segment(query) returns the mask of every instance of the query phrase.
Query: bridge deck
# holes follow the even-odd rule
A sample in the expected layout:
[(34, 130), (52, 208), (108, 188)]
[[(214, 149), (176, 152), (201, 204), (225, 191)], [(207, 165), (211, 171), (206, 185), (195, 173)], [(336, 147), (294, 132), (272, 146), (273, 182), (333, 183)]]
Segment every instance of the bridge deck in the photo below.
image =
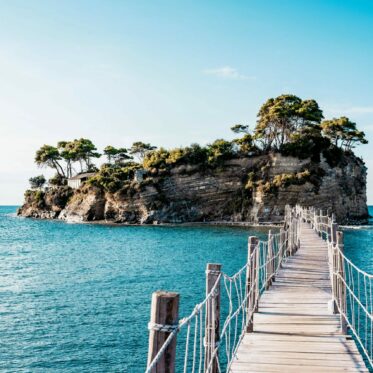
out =
[(328, 269), (327, 248), (326, 242), (321, 240), (314, 231), (303, 223), (301, 234), (301, 247), (296, 254), (288, 259), (279, 272), (273, 285), (262, 296), (259, 303), (259, 312), (254, 315), (254, 332), (245, 335), (238, 349), (237, 355), (231, 367), (231, 373), (259, 372), (369, 372), (353, 340), (347, 338), (340, 333), (339, 315), (333, 315), (328, 309), (328, 302), (331, 298), (331, 286)]

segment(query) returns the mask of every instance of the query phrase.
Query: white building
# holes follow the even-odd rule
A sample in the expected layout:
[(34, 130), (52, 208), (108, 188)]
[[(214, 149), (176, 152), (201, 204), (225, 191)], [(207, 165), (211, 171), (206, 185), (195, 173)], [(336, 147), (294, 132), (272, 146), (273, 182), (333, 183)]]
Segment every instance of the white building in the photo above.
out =
[(86, 181), (91, 177), (95, 175), (95, 173), (89, 172), (91, 173), (86, 172), (88, 173), (82, 173), (68, 179), (68, 186), (74, 189), (75, 189), (79, 188), (82, 184), (82, 183)]

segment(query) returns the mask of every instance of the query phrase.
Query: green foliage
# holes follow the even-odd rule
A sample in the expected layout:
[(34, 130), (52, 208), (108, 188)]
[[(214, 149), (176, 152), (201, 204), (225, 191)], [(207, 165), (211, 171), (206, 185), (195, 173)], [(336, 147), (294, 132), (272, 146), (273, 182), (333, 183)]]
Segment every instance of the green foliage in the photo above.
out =
[(258, 119), (254, 134), (254, 138), (260, 142), (264, 150), (276, 149), (280, 149), (283, 144), (290, 142), (292, 135), (305, 127), (311, 127), (320, 123), (323, 117), (323, 114), (316, 101), (312, 100), (302, 100), (298, 97), (294, 95), (290, 95), (286, 94), (267, 100), (265, 104), (261, 107), (258, 115)]
[(32, 177), (29, 180), (30, 185), (32, 189), (38, 189), (42, 188), (45, 184), (46, 183), (46, 179), (45, 179), (44, 175), (38, 175), (40, 176)]
[(311, 175), (310, 171), (306, 169), (304, 171), (292, 174), (285, 174), (275, 175), (272, 181), (273, 186), (278, 187), (276, 188), (282, 187), (286, 187), (292, 185), (299, 185), (303, 184), (307, 181), (309, 181)]
[(134, 158), (128, 155), (128, 150), (125, 148), (116, 148), (110, 145), (106, 147), (105, 146), (104, 153), (107, 157), (110, 164), (113, 160), (116, 163), (123, 163), (128, 160), (129, 160)]
[(322, 132), (335, 146), (339, 146), (345, 150), (350, 151), (358, 144), (367, 144), (368, 142), (365, 137), (365, 133), (356, 129), (356, 123), (352, 122), (349, 118), (345, 117), (341, 117), (339, 118), (334, 118), (331, 120), (326, 120), (321, 123)]
[(144, 168), (148, 169), (155, 168), (162, 168), (166, 167), (167, 162), (166, 162), (169, 156), (169, 151), (165, 150), (167, 149), (160, 147), (162, 148), (156, 149), (158, 150), (149, 151), (144, 157), (143, 164)]
[[(35, 161), (39, 167), (49, 167), (54, 168), (60, 177), (67, 178), (71, 177), (74, 162), (79, 162), (80, 166), (80, 172), (92, 170), (96, 168), (92, 162), (92, 158), (98, 158), (101, 156), (94, 145), (91, 140), (82, 138), (80, 139), (76, 139), (72, 141), (59, 141), (56, 147), (49, 145), (44, 145), (36, 152)], [(62, 162), (66, 162), (63, 167)]]
[(208, 162), (211, 164), (215, 164), (222, 161), (233, 158), (235, 156), (232, 142), (227, 141), (223, 139), (220, 139), (216, 140), (207, 146), (208, 154)]
[(25, 195), (26, 200), (30, 201), (31, 203), (35, 203), (39, 205), (44, 201), (45, 192), (39, 189), (37, 190), (26, 190)]
[(326, 160), (328, 164), (332, 167), (334, 167), (338, 165), (343, 161), (343, 157), (344, 153), (342, 149), (334, 145), (330, 145), (329, 147), (325, 149), (322, 153)]
[(48, 180), (48, 182), (49, 184), (55, 186), (62, 186), (67, 184), (67, 179), (60, 176), (60, 175), (57, 174)]
[(177, 148), (169, 150), (162, 148), (148, 152), (145, 156), (143, 162), (143, 166), (147, 169), (166, 169), (174, 165), (186, 164), (197, 165), (205, 165), (207, 162), (209, 154), (209, 149), (201, 146), (197, 144), (192, 144), (191, 146), (183, 148)]
[(136, 156), (139, 161), (139, 162), (143, 162), (144, 159), (147, 154), (152, 151), (156, 149), (156, 146), (152, 146), (152, 145), (148, 143), (144, 143), (140, 141), (133, 143), (131, 149), (130, 147), (129, 153), (135, 156)]
[(50, 167), (55, 169), (57, 173), (61, 176), (65, 176), (65, 172), (61, 166), (60, 161), (62, 158), (57, 148), (49, 145), (44, 144), (39, 150), (37, 150), (35, 157), (35, 163), (40, 167)]
[(279, 149), (282, 154), (286, 156), (292, 156), (301, 159), (311, 158), (312, 161), (319, 162), (320, 160), (320, 154), (326, 149), (330, 146), (330, 141), (326, 138), (322, 136), (321, 131), (319, 126), (315, 126), (313, 127), (307, 127), (303, 128), (290, 136), (290, 142), (283, 144)]
[(132, 163), (123, 165), (117, 164), (106, 164), (102, 165), (98, 173), (89, 179), (88, 179), (87, 183), (90, 185), (96, 186), (105, 190), (106, 191), (113, 193), (119, 190), (124, 186), (126, 182), (130, 183), (129, 182), (133, 179), (135, 170), (140, 166), (136, 163)]
[(232, 132), (236, 133), (237, 134), (241, 133), (248, 134), (249, 132), (249, 126), (247, 125), (237, 124), (231, 127)]

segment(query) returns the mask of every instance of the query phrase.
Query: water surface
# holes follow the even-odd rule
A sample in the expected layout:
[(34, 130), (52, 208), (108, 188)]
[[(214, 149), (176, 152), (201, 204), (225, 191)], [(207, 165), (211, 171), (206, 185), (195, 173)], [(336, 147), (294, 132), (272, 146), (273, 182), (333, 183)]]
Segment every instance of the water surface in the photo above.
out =
[[(244, 265), (247, 254), (247, 236), (253, 234), (264, 237), (264, 231), (255, 231), (245, 228), (193, 226), (163, 227), (119, 227), (94, 225), (69, 224), (53, 221), (40, 221), (15, 217), (16, 207), (0, 207), (0, 370), (8, 372), (143, 372), (146, 363), (147, 343), (147, 323), (149, 319), (151, 293), (159, 288), (181, 292), (181, 316), (187, 315), (196, 303), (204, 297), (204, 271), (207, 262), (221, 262), (225, 272), (232, 273)], [(345, 230), (346, 253), (360, 266), (373, 273), (373, 230), (368, 228)]]

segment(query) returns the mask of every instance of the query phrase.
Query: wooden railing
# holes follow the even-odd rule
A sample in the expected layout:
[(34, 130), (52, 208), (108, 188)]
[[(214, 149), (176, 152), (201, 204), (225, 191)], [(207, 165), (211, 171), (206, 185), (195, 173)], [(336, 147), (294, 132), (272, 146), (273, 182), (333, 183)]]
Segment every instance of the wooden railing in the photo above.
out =
[(372, 365), (372, 334), (373, 329), (372, 316), (372, 276), (359, 269), (343, 254), (343, 233), (339, 231), (333, 215), (311, 208), (305, 208), (298, 206), (292, 208), (286, 206), (284, 224), (276, 234), (269, 231), (267, 240), (261, 240), (253, 236), (248, 238), (248, 261), (238, 272), (230, 276), (223, 272), (221, 264), (207, 264), (206, 273), (206, 294), (204, 299), (195, 306), (191, 314), (179, 320), (179, 294), (161, 291), (153, 293), (151, 311), (147, 373), (155, 373), (174, 372), (177, 365), (177, 371), (213, 373), (228, 371), (244, 334), (253, 331), (254, 313), (258, 311), (260, 297), (273, 283), (279, 270), (288, 257), (294, 255), (300, 247), (300, 235), (301, 221), (308, 223), (322, 239), (327, 240), (330, 275), (332, 286), (332, 298), (330, 302), (331, 311), (340, 315), (342, 333), (346, 335), (348, 327), (357, 340), (370, 365)]
[[(196, 305), (192, 313), (187, 317), (178, 319), (179, 301), (179, 294), (170, 292), (160, 291), (153, 293), (151, 311), (147, 373), (174, 372), (178, 363), (178, 371), (191, 372), (206, 372), (214, 373), (229, 369), (237, 348), (245, 332), (253, 332), (253, 314), (258, 311), (259, 300), (263, 292), (270, 288), (280, 267), (287, 257), (295, 254), (299, 247), (300, 237), (300, 215), (295, 208), (286, 207), (284, 226), (280, 228), (278, 233), (273, 233), (269, 231), (267, 240), (259, 240), (256, 236), (249, 237), (248, 244), (248, 259), (246, 264), (237, 272), (232, 277), (223, 272), (220, 264), (207, 263), (206, 274), (206, 295), (204, 300)], [(178, 344), (178, 356), (175, 352)]]

